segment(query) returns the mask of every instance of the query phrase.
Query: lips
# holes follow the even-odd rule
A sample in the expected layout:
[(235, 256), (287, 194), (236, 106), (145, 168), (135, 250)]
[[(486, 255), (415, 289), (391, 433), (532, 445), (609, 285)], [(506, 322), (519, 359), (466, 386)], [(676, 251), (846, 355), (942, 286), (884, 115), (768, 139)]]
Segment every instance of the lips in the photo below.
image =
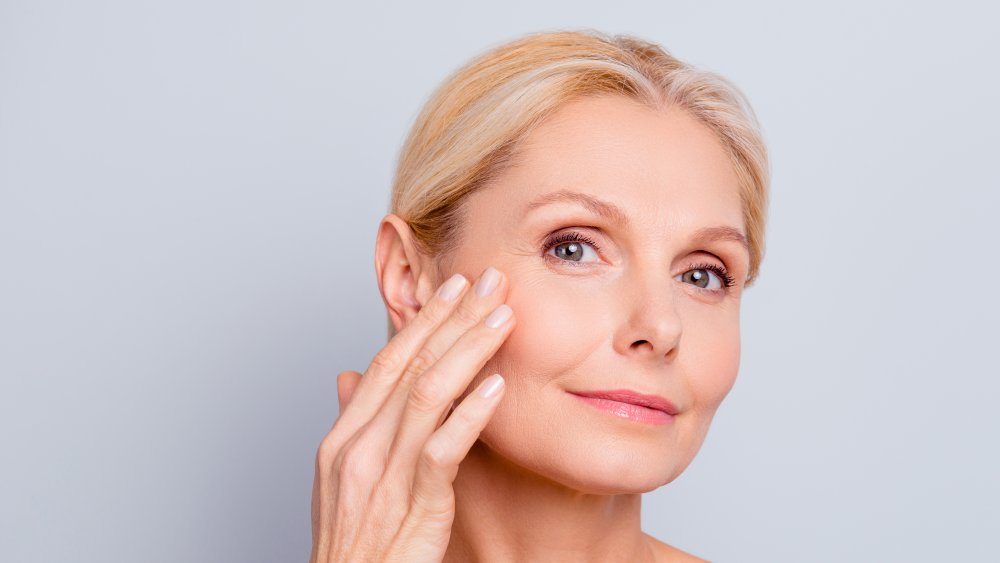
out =
[(577, 396), (598, 399), (602, 399), (640, 406), (664, 412), (671, 415), (677, 415), (679, 410), (674, 404), (665, 398), (655, 395), (648, 395), (642, 394), (628, 390), (610, 390), (608, 391), (595, 391), (579, 392), (575, 391), (571, 393)]

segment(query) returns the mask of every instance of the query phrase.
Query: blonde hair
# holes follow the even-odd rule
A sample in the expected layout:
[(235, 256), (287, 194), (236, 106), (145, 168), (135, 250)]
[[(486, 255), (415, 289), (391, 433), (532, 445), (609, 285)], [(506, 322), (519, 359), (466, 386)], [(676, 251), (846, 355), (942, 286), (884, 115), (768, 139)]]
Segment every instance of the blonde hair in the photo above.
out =
[(401, 150), (389, 209), (410, 224), (419, 251), (444, 261), (459, 241), (463, 198), (494, 180), (513, 161), (518, 143), (539, 122), (567, 101), (587, 95), (616, 94), (640, 101), (653, 108), (681, 107), (714, 131), (728, 151), (740, 183), (744, 225), (750, 249), (750, 266), (745, 286), (755, 281), (764, 252), (764, 235), (769, 178), (767, 153), (755, 114), (742, 92), (721, 76), (686, 65), (658, 45), (627, 35), (610, 36), (593, 30), (533, 33), (488, 51), (455, 72), (433, 94), (417, 118)]

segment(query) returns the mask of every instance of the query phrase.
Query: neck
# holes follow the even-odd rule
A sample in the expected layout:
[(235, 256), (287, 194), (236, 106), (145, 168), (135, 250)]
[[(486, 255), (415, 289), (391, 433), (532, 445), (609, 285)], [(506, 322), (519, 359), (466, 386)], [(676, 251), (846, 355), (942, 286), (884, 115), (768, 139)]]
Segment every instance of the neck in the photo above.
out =
[(444, 562), (543, 561), (653, 561), (653, 548), (640, 527), (641, 494), (598, 495), (581, 493), (520, 467), (497, 455), (481, 442), (477, 442), (461, 465), (454, 484), (456, 499), (456, 516)]

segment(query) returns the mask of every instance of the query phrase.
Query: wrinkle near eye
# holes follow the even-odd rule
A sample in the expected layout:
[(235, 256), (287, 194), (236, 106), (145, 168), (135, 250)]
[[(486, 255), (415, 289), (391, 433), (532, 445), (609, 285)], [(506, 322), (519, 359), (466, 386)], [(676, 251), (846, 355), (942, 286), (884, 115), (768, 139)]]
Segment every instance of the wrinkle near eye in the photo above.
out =
[(517, 236), (511, 237), (513, 241), (507, 251), (511, 255), (530, 258), (536, 256), (538, 251), (537, 250), (544, 240), (544, 236), (539, 239), (537, 243), (526, 236)]

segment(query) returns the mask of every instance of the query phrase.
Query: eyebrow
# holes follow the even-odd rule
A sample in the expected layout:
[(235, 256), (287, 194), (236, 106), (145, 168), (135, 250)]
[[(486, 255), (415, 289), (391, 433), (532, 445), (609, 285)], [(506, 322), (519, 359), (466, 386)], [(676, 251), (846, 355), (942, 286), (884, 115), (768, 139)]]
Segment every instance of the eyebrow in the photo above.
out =
[(524, 211), (525, 215), (533, 210), (543, 206), (559, 202), (576, 203), (586, 208), (593, 213), (606, 219), (625, 226), (629, 225), (628, 217), (621, 208), (613, 204), (585, 194), (568, 190), (561, 190), (543, 195), (527, 205)]
[[(566, 190), (561, 190), (546, 194), (529, 203), (524, 210), (525, 215), (533, 210), (553, 203), (564, 202), (579, 204), (597, 215), (626, 227), (630, 224), (627, 214), (619, 207), (611, 203), (583, 193)], [(739, 229), (729, 226), (717, 226), (715, 227), (704, 227), (696, 231), (692, 237), (692, 241), (697, 244), (702, 244), (713, 241), (733, 241), (738, 243), (749, 253), (750, 249), (747, 238)]]

